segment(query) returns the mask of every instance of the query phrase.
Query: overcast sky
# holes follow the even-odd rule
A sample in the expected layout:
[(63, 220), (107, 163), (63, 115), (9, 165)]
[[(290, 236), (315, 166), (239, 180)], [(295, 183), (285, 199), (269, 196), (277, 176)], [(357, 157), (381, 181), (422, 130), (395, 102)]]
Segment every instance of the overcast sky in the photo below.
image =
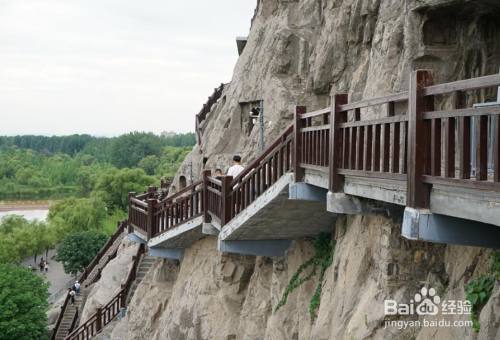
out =
[(156, 132), (169, 131), (185, 132), (194, 130), (194, 117), (215, 87), (230, 80), (237, 57), (235, 37), (248, 34), (256, 0), (218, 0), (214, 1), (148, 0), (0, 0), (0, 135), (27, 134), (40, 134), (44, 135), (82, 133), (111, 136), (135, 130)]

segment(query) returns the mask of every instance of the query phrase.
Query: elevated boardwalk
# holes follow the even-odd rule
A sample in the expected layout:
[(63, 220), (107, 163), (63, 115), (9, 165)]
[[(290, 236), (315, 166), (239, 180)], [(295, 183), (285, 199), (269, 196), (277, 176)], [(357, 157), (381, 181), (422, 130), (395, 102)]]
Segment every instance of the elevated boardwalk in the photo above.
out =
[[(204, 180), (161, 202), (152, 196), (131, 196), (129, 208), (129, 226), (150, 248), (181, 249), (203, 236), (203, 231), (219, 235), (219, 250), (238, 252), (237, 243), (224, 247), (224, 242), (245, 242), (242, 253), (259, 254), (258, 242), (270, 241), (262, 249), (268, 249), (274, 240), (290, 240), (297, 237), (312, 236), (331, 227), (336, 214), (369, 214), (393, 205), (405, 208), (402, 236), (414, 240), (500, 248), (500, 103), (477, 105), (466, 98), (477, 98), (479, 93), (491, 93), (494, 98), (500, 82), (500, 74), (437, 85), (433, 85), (431, 72), (419, 70), (411, 73), (409, 91), (349, 103), (347, 94), (334, 95), (328, 108), (311, 112), (300, 106), (296, 108), (294, 124), (289, 127), (236, 178), (225, 176), (214, 179), (208, 171), (203, 174)], [(262, 255), (275, 254), (266, 250)]]

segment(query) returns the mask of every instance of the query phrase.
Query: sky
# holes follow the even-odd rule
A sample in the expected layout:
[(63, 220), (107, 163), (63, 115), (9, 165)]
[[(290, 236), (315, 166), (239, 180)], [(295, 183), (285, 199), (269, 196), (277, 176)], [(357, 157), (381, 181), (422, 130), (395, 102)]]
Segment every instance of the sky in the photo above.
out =
[(194, 130), (194, 117), (220, 82), (229, 82), (238, 57), (235, 37), (248, 35), (256, 0), (183, 1), (177, 0), (0, 0), (0, 135), (34, 134), (47, 135), (64, 135), (76, 133), (87, 133), (100, 136), (112, 136), (132, 131), (149, 131), (157, 133), (164, 131), (188, 132)]

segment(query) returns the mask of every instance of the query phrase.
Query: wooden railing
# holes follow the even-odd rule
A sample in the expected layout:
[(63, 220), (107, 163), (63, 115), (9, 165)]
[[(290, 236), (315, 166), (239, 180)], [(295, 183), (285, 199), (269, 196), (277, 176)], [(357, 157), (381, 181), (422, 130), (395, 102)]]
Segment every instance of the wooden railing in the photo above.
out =
[[(399, 180), (406, 181), (406, 150), (408, 130), (408, 116), (405, 111), (395, 115), (395, 109), (396, 103), (408, 100), (406, 92), (376, 99), (371, 102), (346, 103), (347, 95), (337, 95), (332, 100), (336, 108), (331, 109), (335, 112), (331, 125), (334, 132), (332, 136), (333, 141), (332, 146), (333, 181), (330, 182), (330, 190), (335, 191), (339, 190), (342, 182), (335, 176), (350, 175), (355, 176)], [(383, 118), (371, 119), (361, 119), (361, 111), (364, 107), (372, 109), (371, 115), (376, 108), (382, 114)], [(352, 119), (348, 120), (350, 114)]]
[(203, 193), (202, 186), (202, 182), (198, 181), (180, 191), (173, 195), (160, 200), (154, 194), (155, 188), (151, 188), (148, 194), (137, 196), (133, 193), (129, 193), (129, 215), (128, 222), (131, 227), (137, 229), (149, 239), (167, 231), (194, 218), (202, 215)]
[(292, 143), (293, 137), (293, 125), (291, 125), (274, 141), (269, 145), (267, 149), (244, 169), (237, 177), (233, 179), (228, 188), (229, 193), (225, 196), (229, 196), (226, 202), (231, 205), (226, 209), (229, 215), (226, 223), (253, 202), (282, 177), (286, 173), (292, 170), (292, 154), (293, 147)]
[(64, 340), (89, 340), (97, 334), (119, 314), (121, 309), (125, 307), (128, 294), (135, 279), (137, 270), (141, 257), (145, 250), (143, 243), (138, 248), (136, 255), (133, 258), (133, 264), (128, 274), (127, 279), (119, 291), (105, 306), (97, 308), (97, 311), (89, 317), (86, 321), (67, 336)]
[[(82, 284), (88, 285), (97, 281), (100, 275), (96, 275), (91, 281), (93, 282), (86, 282), (87, 279), (99, 262), (104, 255), (113, 244), (116, 240), (125, 230), (127, 226), (127, 221), (118, 222), (117, 229), (115, 232), (108, 240), (91, 262), (84, 270), (80, 275), (77, 280)], [(70, 301), (70, 297), (69, 293), (68, 293), (62, 306), (61, 305), (61, 310), (53, 330), (52, 334), (51, 339), (55, 339), (61, 323), (65, 312), (68, 306)], [(113, 258), (109, 257), (106, 262), (106, 264)], [(76, 314), (76, 319), (78, 316)]]
[[(330, 128), (329, 122), (330, 118), (330, 110), (329, 108), (308, 113), (305, 113), (305, 107), (300, 106), (296, 108), (295, 132), (296, 131), (295, 137), (300, 147), (297, 151), (297, 167), (304, 168), (310, 168), (328, 172), (329, 160), (329, 150)], [(302, 171), (298, 169), (296, 171), (300, 177), (304, 177)]]
[[(404, 182), (407, 189), (407, 206), (418, 208), (429, 208), (430, 192), (433, 184), (441, 184), (480, 190), (500, 191), (499, 181), (500, 175), (499, 159), (500, 127), (499, 123), (500, 105), (465, 108), (464, 92), (500, 86), (500, 75), (495, 75), (437, 85), (432, 84), (431, 72), (419, 70), (411, 73), (409, 91), (382, 97), (347, 104), (347, 95), (343, 94), (333, 96), (330, 112), (334, 112), (330, 127), (331, 134), (330, 145), (330, 191), (335, 192), (341, 191), (344, 176), (379, 178)], [(448, 110), (435, 110), (434, 106), (437, 101), (447, 103), (453, 98), (453, 108)], [(376, 119), (362, 119), (362, 109), (370, 113), (376, 112), (383, 117)], [(474, 147), (476, 151), (476, 170), (474, 178), (471, 177), (471, 158)], [(473, 121), (475, 122), (477, 139), (474, 144), (471, 138)], [(488, 146), (492, 146), (491, 155), (492, 159), (488, 159)], [(399, 113), (395, 112), (395, 107), (399, 107)], [(489, 176), (488, 161), (491, 165)]]
[[(419, 129), (416, 134), (416, 141), (422, 146), (416, 150), (415, 159), (425, 159), (424, 163), (418, 165), (417, 174), (422, 174), (414, 186), (424, 188), (415, 192), (415, 201), (429, 202), (425, 200), (431, 185), (436, 184), (450, 185), (465, 188), (500, 191), (500, 104), (492, 106), (465, 108), (464, 91), (470, 91), (500, 86), (500, 75), (493, 75), (484, 77), (425, 87), (418, 92), (413, 104), (416, 117), (420, 120)], [(436, 110), (432, 104), (435, 96), (450, 96), (454, 101), (453, 109), (445, 110)], [(414, 76), (413, 82), (418, 84), (420, 78), (431, 79), (431, 72), (419, 71)], [(472, 157), (474, 147), (476, 156), (474, 174), (471, 169)], [(475, 140), (472, 146), (471, 142), (472, 130), (475, 126)], [(493, 147), (488, 160), (489, 145)], [(489, 161), (491, 165), (490, 173), (488, 167)]]
[[(207, 222), (211, 221), (216, 223), (220, 225), (223, 223), (222, 219), (223, 213), (222, 206), (223, 208), (222, 198), (223, 194), (222, 187), (223, 183), (222, 181), (222, 177), (216, 178), (210, 177), (211, 173), (210, 170), (206, 170), (203, 174), (204, 202), (203, 206), (205, 211), (204, 220)], [(226, 186), (228, 181), (232, 181), (232, 178), (226, 179), (224, 179)]]
[(214, 178), (210, 177), (210, 171), (205, 171), (203, 180), (205, 193), (205, 205), (207, 210), (206, 221), (207, 217), (221, 226), (223, 226), (253, 202), (282, 177), (286, 173), (292, 170), (292, 164), (293, 147), (292, 143), (293, 137), (293, 126), (290, 126), (274, 141), (234, 179), (230, 176), (222, 176), (218, 178)]
[(152, 232), (151, 236), (154, 237), (182, 223), (184, 223), (196, 217), (201, 216), (202, 212), (202, 182), (200, 181), (191, 185), (185, 189), (170, 197), (162, 201), (157, 202), (153, 202)]
[[(433, 184), (444, 184), (479, 190), (500, 191), (500, 105), (466, 108), (463, 93), (500, 86), (500, 75), (495, 75), (438, 85), (432, 85), (432, 77), (429, 71), (415, 71), (411, 73), (409, 91), (349, 103), (347, 94), (332, 95), (330, 107), (308, 113), (303, 105), (296, 107), (294, 124), (286, 129), (265, 151), (254, 160), (234, 179), (227, 176), (212, 178), (210, 171), (203, 172), (203, 183), (197, 183), (199, 189), (189, 188), (186, 198), (174, 204), (172, 200), (160, 203), (132, 200), (129, 218), (131, 224), (145, 231), (150, 230), (157, 235), (193, 217), (203, 214), (205, 222), (211, 221), (223, 226), (246, 208), (288, 171), (293, 171), (297, 182), (303, 181), (306, 170), (315, 170), (328, 175), (329, 191), (341, 193), (346, 176), (373, 178), (392, 184), (396, 181), (402, 188), (406, 187), (407, 206), (418, 208), (429, 208), (430, 190)], [(435, 96), (458, 98), (451, 110), (434, 110)], [(470, 165), (474, 150), (476, 156), (474, 173)], [(476, 142), (471, 141), (475, 125)], [(148, 211), (158, 209), (148, 218)], [(191, 201), (199, 202), (195, 206)]]

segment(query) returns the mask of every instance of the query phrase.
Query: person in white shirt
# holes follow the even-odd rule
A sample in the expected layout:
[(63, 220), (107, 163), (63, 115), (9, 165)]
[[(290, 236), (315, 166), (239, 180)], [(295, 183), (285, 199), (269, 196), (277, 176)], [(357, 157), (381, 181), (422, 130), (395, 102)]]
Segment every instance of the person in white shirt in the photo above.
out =
[(227, 172), (227, 176), (231, 176), (234, 178), (238, 176), (244, 169), (244, 168), (241, 164), (241, 158), (239, 155), (235, 155), (233, 158), (233, 165), (229, 168)]

